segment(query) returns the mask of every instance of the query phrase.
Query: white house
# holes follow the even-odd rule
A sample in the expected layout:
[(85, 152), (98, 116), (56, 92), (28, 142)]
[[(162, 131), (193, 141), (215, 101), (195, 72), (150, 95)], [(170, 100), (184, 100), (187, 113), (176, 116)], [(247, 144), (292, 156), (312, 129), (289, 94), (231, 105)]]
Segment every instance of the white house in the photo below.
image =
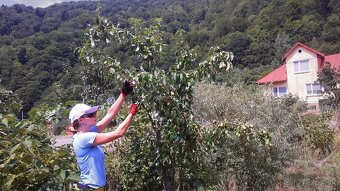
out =
[(257, 83), (265, 86), (273, 95), (278, 97), (283, 96), (289, 93), (296, 95), (302, 100), (306, 101), (308, 104), (310, 109), (320, 111), (319, 100), (326, 98), (321, 94), (323, 87), (317, 81), (317, 76), (318, 72), (324, 65), (327, 60), (331, 65), (333, 67), (337, 69), (340, 65), (340, 53), (326, 56), (326, 55), (303, 44), (298, 42), (284, 55), (282, 59), (284, 63), (278, 68), (257, 81)]

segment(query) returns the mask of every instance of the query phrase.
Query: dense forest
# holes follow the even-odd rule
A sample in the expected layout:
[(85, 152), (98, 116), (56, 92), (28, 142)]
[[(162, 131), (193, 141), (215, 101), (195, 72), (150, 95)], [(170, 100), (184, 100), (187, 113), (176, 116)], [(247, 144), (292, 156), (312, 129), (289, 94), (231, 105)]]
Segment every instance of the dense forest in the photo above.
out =
[[(129, 18), (138, 18), (149, 22), (154, 18), (162, 18), (162, 29), (165, 33), (168, 45), (172, 47), (171, 40), (176, 31), (182, 29), (187, 32), (185, 39), (192, 48), (196, 48), (199, 54), (204, 57), (207, 47), (216, 45), (234, 53), (235, 57), (233, 64), (237, 71), (230, 75), (219, 76), (218, 80), (222, 82), (228, 77), (232, 81), (242, 81), (248, 84), (252, 84), (261, 76), (281, 64), (281, 58), (287, 49), (298, 41), (306, 44), (326, 54), (340, 53), (340, 2), (336, 0), (321, 1), (317, 0), (258, 0), (254, 1), (248, 0), (237, 1), (233, 0), (207, 0), (197, 1), (189, 0), (185, 1), (173, 0), (130, 0), (126, 1), (111, 1), (89, 2), (72, 2), (56, 4), (46, 8), (33, 8), (28, 6), (17, 4), (10, 7), (4, 6), (0, 7), (0, 37), (1, 49), (0, 53), (1, 85), (6, 89), (15, 92), (23, 102), (23, 111), (25, 115), (37, 102), (60, 102), (72, 99), (80, 100), (81, 85), (77, 71), (78, 60), (75, 50), (81, 45), (86, 28), (95, 23), (95, 15), (98, 13), (123, 28), (130, 28)], [(116, 47), (118, 50), (116, 56), (124, 60), (127, 66), (133, 64), (133, 60), (124, 53), (124, 47)], [(173, 59), (170, 53), (162, 64), (165, 69)], [(75, 87), (79, 87), (77, 92), (74, 92)], [(97, 7), (101, 8), (96, 12)]]

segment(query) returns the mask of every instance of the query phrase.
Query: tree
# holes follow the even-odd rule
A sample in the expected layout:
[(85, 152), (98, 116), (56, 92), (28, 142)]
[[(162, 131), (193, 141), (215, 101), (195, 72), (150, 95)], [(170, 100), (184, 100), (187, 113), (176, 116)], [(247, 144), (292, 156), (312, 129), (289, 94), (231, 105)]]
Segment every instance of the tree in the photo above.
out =
[(234, 55), (235, 53), (236, 58), (234, 61), (235, 65), (245, 65), (248, 64), (241, 61), (242, 57), (243, 57), (247, 54), (246, 51), (248, 50), (251, 43), (251, 40), (248, 35), (245, 34), (247, 33), (239, 32), (233, 32), (235, 33), (230, 33), (227, 35), (225, 40), (224, 43), (227, 49), (233, 51)]
[(17, 114), (15, 115), (20, 116), (20, 111), (22, 107), (22, 104), (17, 95), (12, 92), (7, 90), (1, 86), (0, 87), (0, 113), (3, 114)]
[(273, 60), (271, 64), (271, 65), (275, 67), (278, 67), (282, 65), (282, 61), (281, 59), (284, 54), (288, 51), (291, 46), (291, 41), (290, 36), (284, 33), (278, 33), (275, 42), (274, 47), (276, 51), (275, 52), (275, 57), (274, 55)]
[(330, 120), (330, 116), (325, 115), (307, 114), (302, 117), (302, 123), (305, 130), (304, 138), (309, 146), (312, 148), (314, 152), (318, 152), (318, 153), (320, 157), (327, 156), (331, 153), (332, 149), (332, 143), (334, 140), (335, 133), (333, 129), (328, 128), (327, 120), (328, 121)]
[(17, 54), (18, 60), (21, 64), (25, 64), (28, 60), (26, 54), (26, 49), (25, 47), (21, 47), (20, 49), (19, 47), (19, 50)]
[[(121, 155), (125, 158), (122, 171), (126, 173), (123, 184), (126, 189), (158, 190), (156, 189), (173, 190), (177, 189), (182, 190), (197, 187), (194, 183), (200, 178), (195, 172), (199, 167), (199, 158), (195, 153), (197, 149), (197, 125), (193, 119), (192, 108), (193, 85), (205, 77), (214, 78), (220, 69), (225, 68), (229, 71), (233, 57), (231, 52), (222, 51), (218, 48), (212, 48), (208, 58), (200, 62), (195, 59), (195, 54), (183, 42), (183, 31), (178, 32), (177, 45), (178, 49), (176, 62), (171, 66), (171, 70), (168, 72), (158, 68), (156, 63), (161, 61), (163, 52), (162, 33), (160, 29), (160, 20), (156, 20), (156, 25), (144, 28), (140, 20), (132, 20), (132, 32), (115, 27), (107, 21), (98, 17), (99, 23), (88, 30), (95, 33), (89, 33), (88, 40), (81, 49), (80, 58), (90, 63), (97, 63), (101, 64), (113, 59), (107, 55), (96, 54), (101, 48), (96, 49), (97, 45), (104, 42), (117, 42), (127, 41), (128, 48), (138, 56), (138, 69), (120, 69), (117, 61), (115, 65), (111, 65), (109, 69), (114, 71), (118, 78), (133, 79), (136, 83), (134, 99), (140, 102), (141, 112), (147, 115), (139, 120), (144, 121), (145, 127), (130, 139), (130, 144)], [(102, 28), (100, 35), (97, 30)]]
[(340, 105), (340, 89), (338, 85), (340, 84), (340, 68), (337, 69), (332, 67), (330, 63), (328, 62), (326, 62), (324, 66), (318, 73), (318, 80), (322, 85), (324, 89), (324, 92), (330, 97), (328, 97), (330, 101), (330, 105), (336, 108), (340, 109), (339, 107)]
[(98, 100), (98, 96), (105, 93), (107, 91), (113, 89), (114, 83), (114, 74), (116, 70), (120, 68), (119, 63), (109, 55), (112, 47), (108, 46), (112, 43), (111, 39), (113, 34), (119, 36), (121, 31), (116, 28), (111, 28), (113, 27), (107, 19), (103, 19), (97, 16), (96, 23), (85, 35), (86, 36), (86, 40), (82, 47), (78, 49), (78, 53), (81, 65), (80, 70), (81, 75), (84, 88), (84, 92), (83, 96), (85, 100)]

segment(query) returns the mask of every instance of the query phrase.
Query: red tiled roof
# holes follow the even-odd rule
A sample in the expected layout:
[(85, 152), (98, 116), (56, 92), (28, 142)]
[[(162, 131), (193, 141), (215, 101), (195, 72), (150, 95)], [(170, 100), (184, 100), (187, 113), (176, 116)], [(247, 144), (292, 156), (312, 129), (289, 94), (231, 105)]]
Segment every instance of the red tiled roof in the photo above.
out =
[(321, 57), (325, 57), (326, 56), (322, 53), (303, 44), (299, 42), (298, 42), (283, 56), (282, 60), (286, 60), (286, 59), (296, 47), (301, 46), (313, 52), (318, 55), (323, 56)]
[(283, 64), (283, 65), (271, 72), (256, 82), (256, 83), (260, 84), (264, 84), (276, 82), (280, 82), (285, 81), (287, 80), (286, 65), (287, 64)]
[(334, 68), (338, 69), (340, 65), (340, 52), (339, 54), (329, 55), (325, 57), (325, 62), (328, 62), (326, 61), (330, 62), (331, 66)]

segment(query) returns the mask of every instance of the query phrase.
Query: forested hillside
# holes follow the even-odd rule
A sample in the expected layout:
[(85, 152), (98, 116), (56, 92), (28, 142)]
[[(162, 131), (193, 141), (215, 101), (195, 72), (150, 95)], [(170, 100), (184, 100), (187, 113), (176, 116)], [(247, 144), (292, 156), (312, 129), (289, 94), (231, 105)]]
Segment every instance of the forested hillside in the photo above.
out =
[[(191, 47), (196, 49), (199, 57), (204, 57), (208, 47), (216, 45), (234, 53), (235, 57), (233, 64), (236, 72), (231, 75), (220, 76), (218, 80), (223, 81), (227, 78), (231, 81), (243, 81), (250, 84), (267, 72), (281, 64), (281, 58), (287, 49), (297, 41), (301, 42), (326, 54), (340, 53), (340, 1), (336, 0), (237, 0), (203, 0), (199, 1), (189, 0), (184, 1), (176, 0), (110, 0), (112, 1), (88, 2), (71, 2), (58, 4), (45, 8), (33, 8), (22, 5), (4, 6), (0, 7), (0, 50), (1, 86), (16, 93), (22, 101), (25, 115), (35, 104), (43, 102), (53, 104), (70, 100), (80, 100), (83, 86), (81, 76), (78, 69), (79, 61), (75, 51), (83, 42), (85, 29), (96, 22), (96, 9), (100, 6), (99, 13), (121, 27), (126, 28), (130, 27), (129, 19), (136, 18), (151, 22), (152, 18), (162, 18), (162, 28), (165, 32), (164, 37), (170, 51), (173, 47), (172, 40), (175, 33), (180, 29), (187, 31), (185, 39)], [(116, 56), (125, 62), (125, 66), (133, 65), (135, 60), (127, 56), (124, 45), (118, 44), (112, 47)], [(172, 54), (165, 56), (161, 67), (167, 68), (173, 59)]]

